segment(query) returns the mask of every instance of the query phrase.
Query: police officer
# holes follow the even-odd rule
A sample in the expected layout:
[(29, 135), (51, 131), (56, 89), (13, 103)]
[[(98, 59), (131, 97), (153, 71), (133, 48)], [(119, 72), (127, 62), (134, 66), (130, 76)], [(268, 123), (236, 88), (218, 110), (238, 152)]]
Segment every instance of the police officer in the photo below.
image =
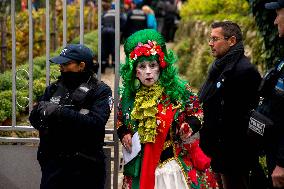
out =
[[(115, 58), (115, 10), (115, 6), (114, 1), (111, 5), (110, 9), (105, 12), (102, 17), (102, 49), (101, 47), (102, 53), (102, 57), (101, 55), (102, 61), (102, 65), (101, 69), (102, 73), (105, 73), (105, 70), (108, 65), (109, 61), (109, 55), (111, 55), (112, 59), (112, 66), (114, 66)], [(120, 14), (120, 30), (123, 31), (126, 20), (126, 16), (124, 14)]]
[(109, 55), (113, 56), (112, 57), (112, 61), (114, 62), (115, 54), (115, 13), (114, 6), (113, 8), (107, 11), (102, 17), (102, 69), (101, 69), (103, 74), (104, 73), (109, 61)]
[(128, 38), (129, 36), (137, 31), (148, 28), (147, 27), (147, 18), (146, 14), (142, 11), (141, 6), (143, 4), (136, 4), (133, 2), (131, 2), (131, 9), (127, 14), (127, 18), (124, 29), (123, 34), (124, 39)]
[(105, 126), (111, 112), (112, 92), (109, 86), (99, 81), (93, 76), (95, 66), (93, 62), (94, 55), (92, 51), (84, 45), (78, 44), (71, 44), (64, 48), (59, 56), (49, 59), (53, 63), (59, 64), (60, 68), (61, 74), (56, 82), (47, 87), (43, 95), (39, 99), (37, 104), (32, 111), (29, 118), (32, 125), (39, 131), (40, 139), (40, 144), (38, 150), (38, 160), (42, 170), (41, 189), (76, 188), (91, 188), (100, 189), (104, 188), (105, 174), (105, 168), (103, 147), (105, 132)]
[[(284, 77), (284, 59), (282, 59), (274, 68), (267, 73), (262, 82), (260, 92), (263, 98), (262, 102), (256, 110), (269, 118), (273, 123), (271, 129), (265, 130), (264, 135), (268, 133), (267, 138), (265, 142), (265, 148), (267, 163), (268, 171), (271, 184), (270, 188), (284, 188), (284, 115), (284, 87), (283, 83)], [(284, 37), (284, 0), (279, 0), (276, 2), (265, 3), (265, 9), (271, 9), (276, 10), (277, 15), (274, 21), (274, 24), (277, 25), (279, 37)]]

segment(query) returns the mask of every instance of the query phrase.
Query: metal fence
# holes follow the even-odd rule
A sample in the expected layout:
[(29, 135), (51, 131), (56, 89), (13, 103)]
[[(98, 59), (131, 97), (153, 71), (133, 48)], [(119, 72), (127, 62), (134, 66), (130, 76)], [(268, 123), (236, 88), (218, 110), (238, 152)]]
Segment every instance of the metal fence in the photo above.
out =
[[(108, 157), (107, 174), (107, 182), (106, 188), (110, 188), (117, 189), (118, 187), (119, 152), (118, 139), (116, 133), (116, 128), (118, 96), (119, 72), (115, 71), (114, 85), (114, 124), (112, 129), (106, 129), (106, 135), (112, 135), (112, 140), (109, 141), (105, 141), (106, 146), (105, 151)], [(11, 125), (0, 126), (0, 131), (19, 131), (32, 132), (36, 131), (31, 125), (20, 126), (16, 124), (16, 108), (17, 104), (16, 91), (17, 93), (16, 84), (16, 46), (15, 9), (15, 0), (11, 0), (11, 23), (12, 45), (12, 100), (12, 121)], [(16, 151), (28, 154), (30, 149), (26, 150), (20, 150), (23, 149), (27, 149), (27, 146), (37, 147), (40, 138), (32, 137), (23, 138), (17, 137), (0, 137), (0, 142), (7, 144), (9, 144), (10, 148), (5, 145), (0, 145), (0, 153), (3, 158), (6, 154), (8, 159), (10, 157), (21, 156), (19, 153), (15, 155), (10, 151)], [(29, 56), (28, 60), (29, 64), (27, 72), (28, 74), (29, 92), (27, 97), (28, 101), (29, 112), (31, 112), (33, 103), (33, 31), (32, 4), (32, 0), (28, 0), (29, 24)], [(46, 20), (46, 74), (46, 87), (50, 84), (50, 40), (50, 14), (49, 16), (50, 8), (50, 0), (45, 0)], [(119, 0), (115, 0), (115, 12), (116, 10), (115, 21), (115, 70), (119, 69), (119, 53), (120, 39), (119, 35), (120, 31), (119, 28), (120, 2)], [(98, 0), (98, 63), (101, 65), (101, 13), (102, 1)], [(83, 12), (85, 4), (84, 0), (80, 0), (80, 44), (84, 44), (84, 16)], [(66, 11), (67, 7), (67, 0), (63, 0), (63, 40), (62, 42), (63, 46), (67, 45), (66, 37), (67, 21)], [(2, 173), (0, 170), (0, 178), (2, 178), (0, 184), (4, 182), (2, 176), (4, 171), (9, 169), (5, 169), (2, 167), (10, 167), (9, 163), (16, 164), (20, 162), (10, 162), (13, 161), (21, 161), (20, 157), (5, 164), (0, 162), (0, 166)], [(101, 66), (100, 66), (98, 74), (98, 79), (101, 80)], [(13, 148), (11, 144), (22, 144), (17, 146), (17, 148)], [(109, 150), (113, 148), (113, 153)], [(33, 177), (30, 177), (30, 183)], [(35, 155), (34, 152), (31, 153)]]

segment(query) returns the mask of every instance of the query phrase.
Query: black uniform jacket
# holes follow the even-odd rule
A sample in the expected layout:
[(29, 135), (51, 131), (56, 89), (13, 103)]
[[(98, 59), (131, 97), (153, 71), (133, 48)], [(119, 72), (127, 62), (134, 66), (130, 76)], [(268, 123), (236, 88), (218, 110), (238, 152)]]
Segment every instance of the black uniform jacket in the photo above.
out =
[[(111, 111), (110, 102), (112, 102), (112, 91), (107, 85), (102, 82), (98, 82), (94, 80), (90, 83), (91, 88), (84, 102), (78, 107), (72, 105), (68, 99), (72, 95), (72, 91), (68, 90), (65, 94), (59, 94), (61, 99), (66, 98), (65, 102), (60, 102), (63, 107), (62, 108), (58, 117), (54, 116), (45, 120), (42, 119), (38, 111), (38, 106), (35, 106), (30, 115), (30, 121), (34, 128), (39, 129), (40, 139), (40, 144), (38, 152), (38, 160), (42, 163), (51, 158), (65, 158), (79, 153), (99, 159), (103, 160), (104, 156), (102, 152), (102, 148), (104, 143), (105, 131), (105, 126)], [(58, 88), (65, 87), (60, 81), (50, 85), (45, 91), (44, 95), (38, 101), (49, 101), (53, 98), (55, 93), (58, 93)]]
[(277, 76), (271, 76), (271, 72), (267, 74), (263, 81), (266, 84), (262, 86), (262, 97), (264, 97), (263, 101), (258, 107), (258, 111), (272, 120), (274, 124), (272, 128), (268, 132), (267, 138), (265, 138), (265, 149), (268, 169), (271, 174), (274, 169), (276, 165), (284, 167), (284, 87), (283, 83), (284, 79), (284, 69), (283, 65), (284, 61), (283, 59), (280, 63), (275, 66), (274, 70), (278, 70), (277, 72)]

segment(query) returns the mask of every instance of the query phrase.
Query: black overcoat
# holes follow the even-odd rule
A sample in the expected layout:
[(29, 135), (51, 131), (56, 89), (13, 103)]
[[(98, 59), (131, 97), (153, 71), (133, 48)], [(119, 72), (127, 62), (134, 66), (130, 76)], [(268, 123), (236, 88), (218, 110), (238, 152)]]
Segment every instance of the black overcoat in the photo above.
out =
[(243, 55), (234, 63), (226, 66), (223, 71), (214, 83), (212, 89), (203, 101), (204, 119), (203, 127), (200, 132), (200, 146), (206, 154), (212, 158), (211, 164), (214, 171), (222, 173), (234, 173), (247, 171), (251, 165), (254, 158), (253, 150), (248, 144), (247, 130), (249, 114), (250, 110), (256, 107), (258, 100), (257, 90), (261, 81), (261, 77), (254, 65), (251, 64), (248, 58)]

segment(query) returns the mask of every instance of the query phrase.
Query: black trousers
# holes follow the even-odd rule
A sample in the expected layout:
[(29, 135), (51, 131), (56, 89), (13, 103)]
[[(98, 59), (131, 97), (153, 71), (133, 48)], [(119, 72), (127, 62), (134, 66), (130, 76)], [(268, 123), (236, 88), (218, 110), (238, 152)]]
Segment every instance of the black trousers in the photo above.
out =
[(243, 175), (233, 174), (230, 175), (226, 174), (221, 174), (222, 184), (223, 182), (223, 188), (226, 189), (249, 189), (248, 180), (248, 179), (247, 175)]
[(41, 165), (42, 175), (40, 189), (60, 189), (64, 188), (73, 189), (82, 189), (80, 188), (89, 189), (104, 189), (105, 179), (105, 166), (104, 159), (98, 162), (80, 157), (73, 157), (65, 159), (58, 160), (52, 159), (47, 161), (44, 165)]
[(110, 55), (112, 56), (112, 60), (114, 63), (115, 59), (115, 34), (114, 30), (103, 30), (102, 33), (102, 57), (101, 55), (102, 62), (107, 63), (108, 63), (109, 59), (109, 55)]

